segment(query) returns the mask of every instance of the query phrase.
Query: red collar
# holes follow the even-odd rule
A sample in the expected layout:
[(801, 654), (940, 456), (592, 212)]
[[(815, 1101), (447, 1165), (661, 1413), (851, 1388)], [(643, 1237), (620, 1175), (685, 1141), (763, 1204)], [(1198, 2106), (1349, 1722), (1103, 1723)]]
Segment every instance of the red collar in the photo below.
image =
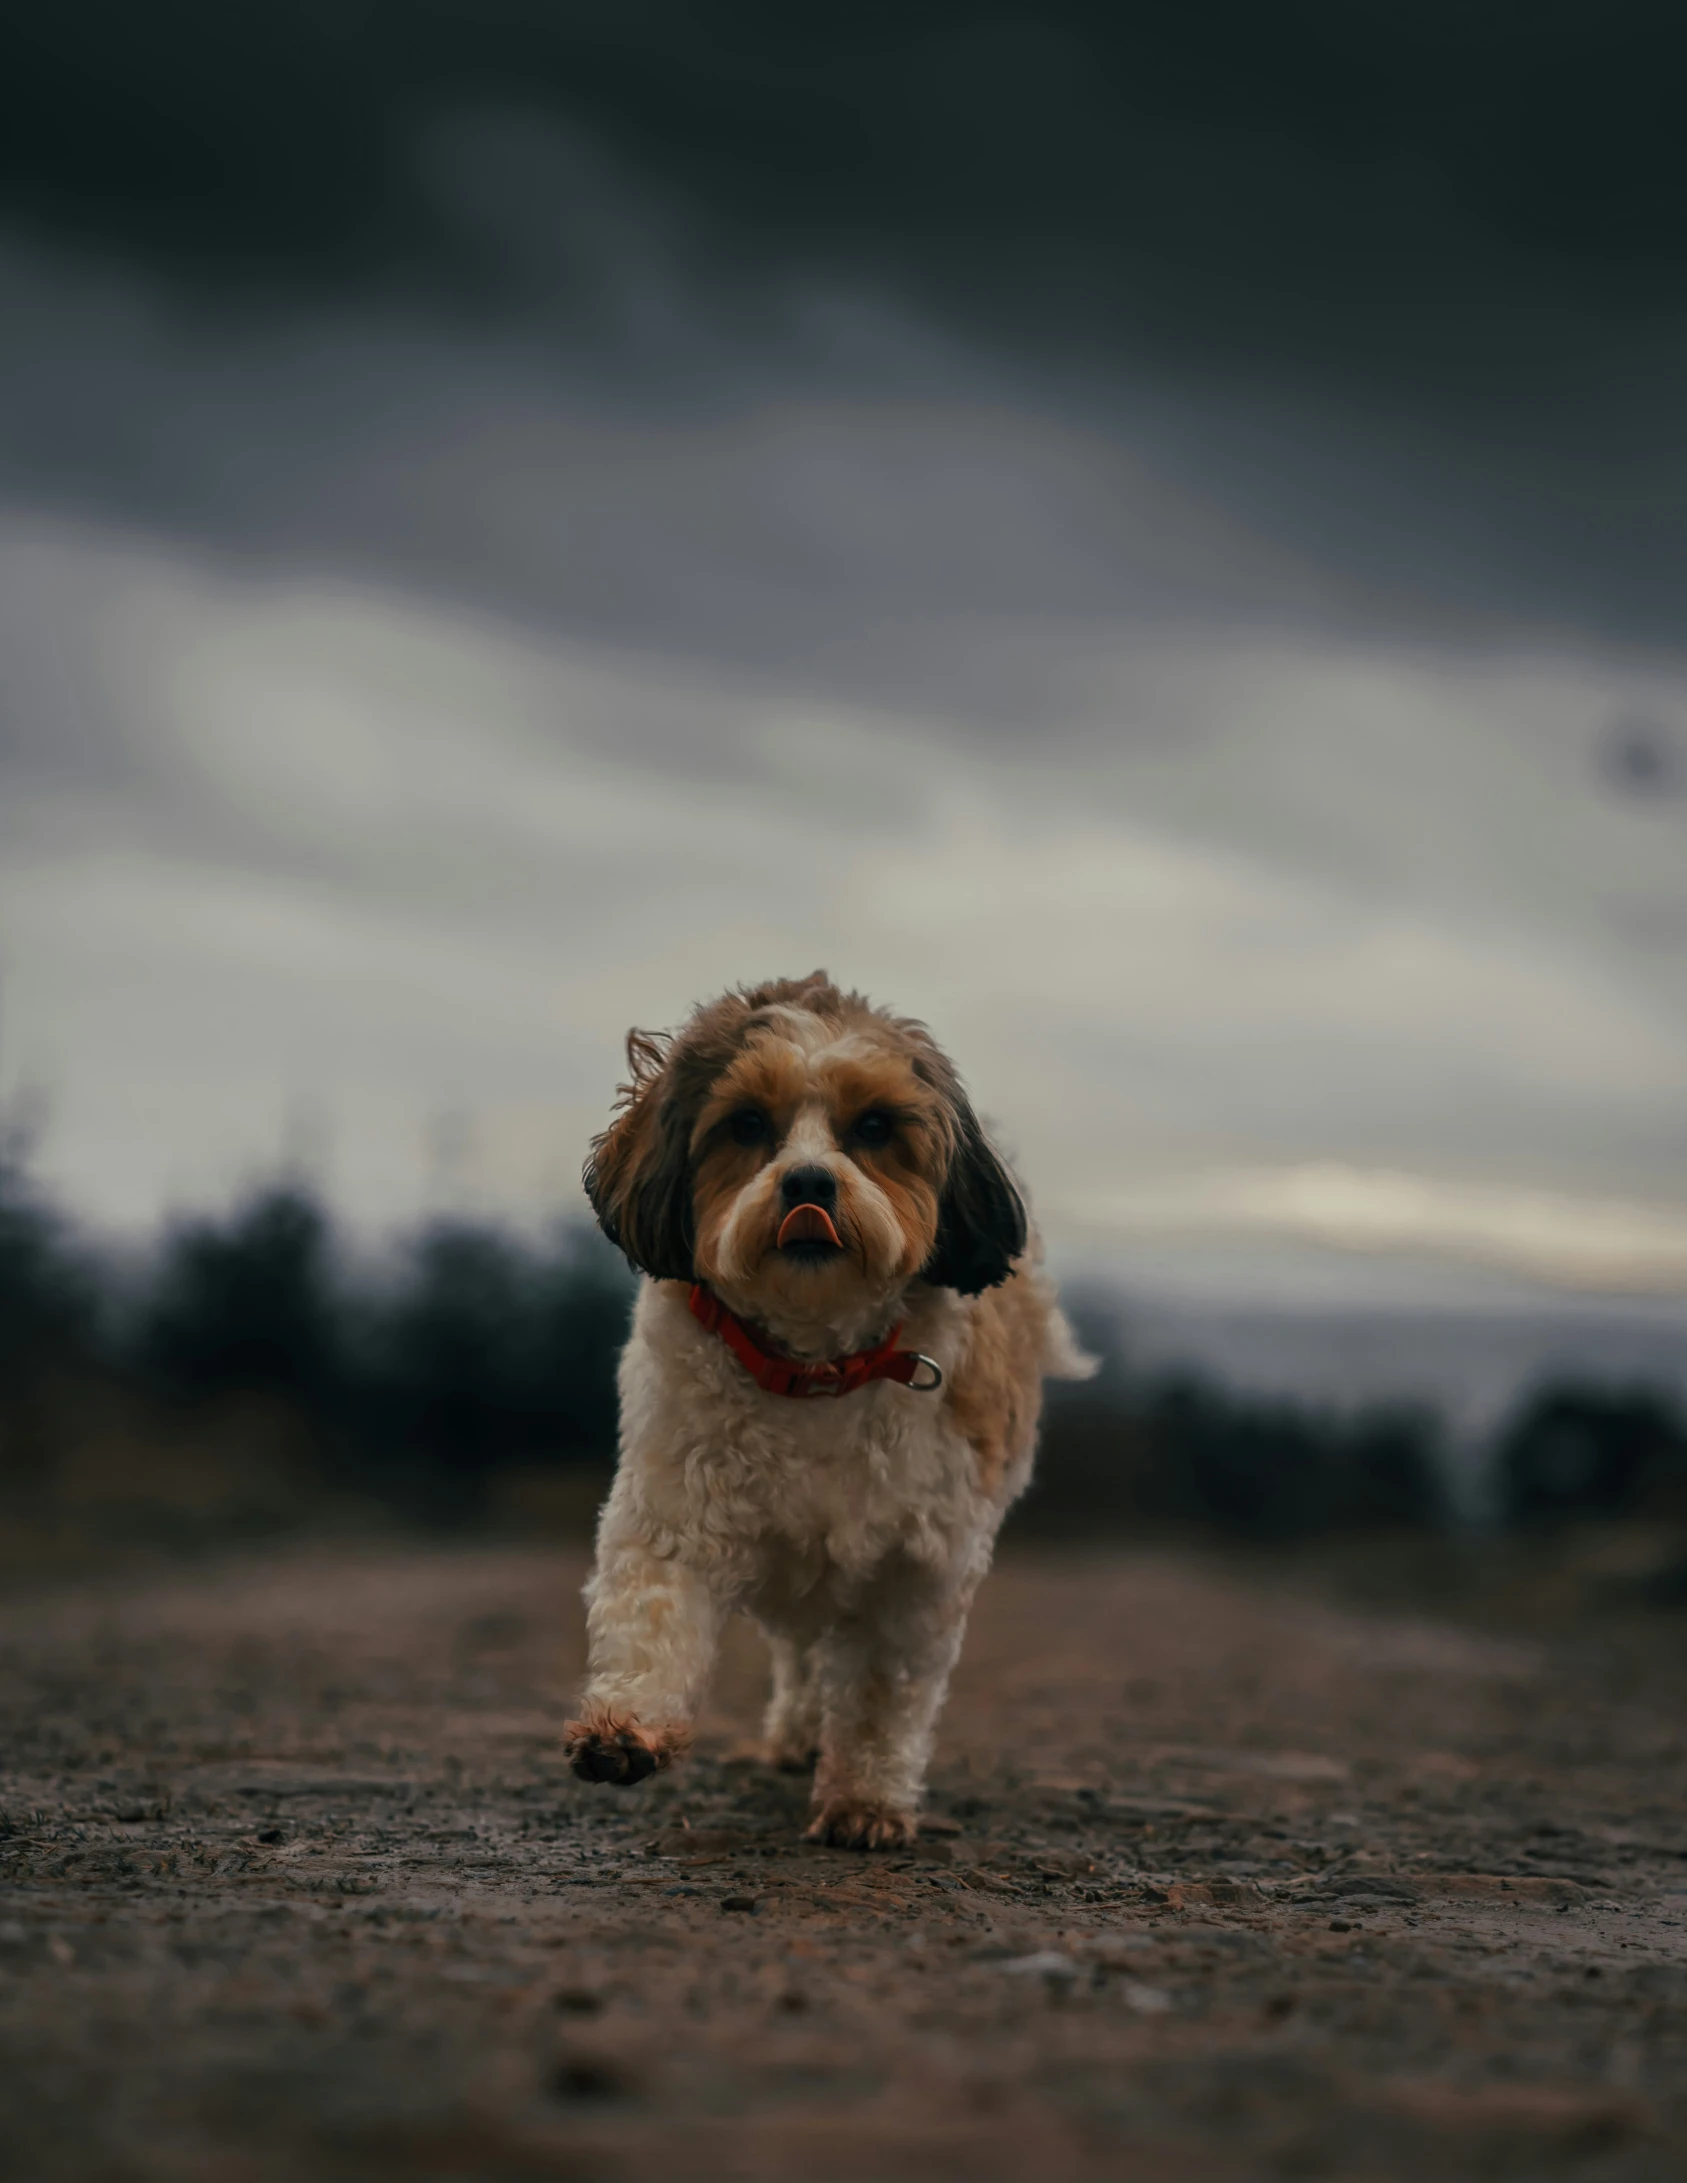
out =
[(896, 1348), (901, 1323), (876, 1347), (828, 1361), (806, 1362), (780, 1356), (765, 1349), (747, 1325), (700, 1283), (690, 1288), (689, 1307), (693, 1316), (710, 1332), (716, 1333), (765, 1392), (791, 1397), (843, 1396), (875, 1380), (890, 1379), (922, 1392), (935, 1390), (943, 1384), (942, 1369), (928, 1355)]

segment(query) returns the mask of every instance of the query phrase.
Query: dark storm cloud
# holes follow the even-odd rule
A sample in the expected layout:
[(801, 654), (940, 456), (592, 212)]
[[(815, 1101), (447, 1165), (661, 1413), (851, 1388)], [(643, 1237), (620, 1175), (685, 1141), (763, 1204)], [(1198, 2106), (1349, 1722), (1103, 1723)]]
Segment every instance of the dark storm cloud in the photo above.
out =
[[(27, 254), (5, 275), (0, 490), (18, 502), (122, 518), (457, 597), (576, 635), (985, 716), (1032, 712), (1069, 635), (1168, 612), (1455, 637), (1466, 630), (1679, 644), (1687, 585), (1687, 439), (1675, 390), (1687, 355), (1687, 135), (1676, 122), (1683, 40), (1673, 9), (1616, 4), (1322, 4), (1039, 8), (476, 5), (177, 2), (13, 13), (0, 33), (0, 240)], [(907, 423), (862, 430), (861, 405), (901, 403)]]
[[(1653, 319), (1687, 263), (1687, 134), (1679, 128), (1680, 11), (1613, 0), (1302, 1), (1300, 5), (966, 7), (908, 0), (901, 6), (456, 4), (314, 0), (232, 10), (217, 0), (178, 0), (146, 9), (101, 5), (13, 11), (0, 56), (0, 184), (15, 216), (54, 238), (172, 268), (218, 289), (428, 284), (463, 299), (510, 289), (516, 271), (462, 226), (428, 183), (427, 143), (442, 122), (479, 111), (513, 111), (583, 132), (686, 211), (723, 277), (814, 265), (863, 270), (924, 302), (1030, 341), (1153, 333), (1475, 384), (1515, 366), (1524, 340), (1538, 371), (1574, 371), (1594, 360), (1575, 336)], [(576, 266), (549, 300), (589, 313), (592, 270)], [(1533, 344), (1556, 329), (1563, 348), (1549, 360)]]

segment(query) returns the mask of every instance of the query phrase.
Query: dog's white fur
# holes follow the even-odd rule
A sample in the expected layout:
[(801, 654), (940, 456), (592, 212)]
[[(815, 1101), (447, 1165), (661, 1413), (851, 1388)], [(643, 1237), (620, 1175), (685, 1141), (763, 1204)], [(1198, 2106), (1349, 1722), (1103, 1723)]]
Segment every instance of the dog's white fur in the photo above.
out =
[[(774, 1672), (765, 1736), (775, 1763), (802, 1766), (818, 1750), (812, 1836), (860, 1847), (889, 1846), (912, 1835), (938, 1712), (999, 1524), (1031, 1472), (1043, 1375), (1085, 1373), (1006, 1172), (984, 1142), (951, 1070), (919, 1026), (880, 1014), (817, 975), (716, 1002), (667, 1048), (630, 1043), (636, 1073), (620, 1122), (598, 1142), (588, 1180), (603, 1223), (647, 1272), (621, 1368), (621, 1454), (587, 1590), (591, 1669), (569, 1753), (588, 1779), (636, 1780), (686, 1748), (725, 1618), (748, 1611), (768, 1635)], [(838, 1399), (795, 1399), (763, 1391), (724, 1343), (690, 1314), (686, 1276), (692, 1273), (790, 1355), (827, 1358), (865, 1346), (902, 1320), (901, 1342), (942, 1366), (941, 1395), (881, 1380)], [(824, 1166), (836, 1179), (846, 1252), (829, 1266), (793, 1265), (774, 1246), (781, 1177), (795, 1165)], [(878, 1087), (901, 1116), (899, 1150), (864, 1149), (850, 1136), (849, 1112)], [(742, 1153), (719, 1135), (748, 1086), (767, 1122), (765, 1143)], [(968, 1158), (986, 1210), (964, 1203)], [(999, 1261), (989, 1259), (991, 1223), (1007, 1233)]]

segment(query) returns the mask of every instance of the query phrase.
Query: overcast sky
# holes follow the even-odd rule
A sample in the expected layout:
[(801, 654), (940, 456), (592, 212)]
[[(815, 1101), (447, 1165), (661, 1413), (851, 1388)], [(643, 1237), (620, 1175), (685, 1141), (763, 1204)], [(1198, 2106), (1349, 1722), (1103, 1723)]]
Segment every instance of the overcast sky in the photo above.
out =
[(1687, 169), (1668, 12), (1639, 7), (1186, 9), (1133, 31), (1107, 11), (902, 8), (884, 30), (834, 9), (415, 10), (82, 11), (0, 57), (0, 1084), (45, 1096), (44, 1168), (91, 1217), (132, 1226), (301, 1158), (371, 1227), (447, 1202), (535, 1215), (569, 1204), (630, 1023), (668, 1024), (720, 985), (819, 965), (934, 1023), (1021, 1160), (1058, 1249), (1165, 1285), (1261, 1296), (1687, 1295)]

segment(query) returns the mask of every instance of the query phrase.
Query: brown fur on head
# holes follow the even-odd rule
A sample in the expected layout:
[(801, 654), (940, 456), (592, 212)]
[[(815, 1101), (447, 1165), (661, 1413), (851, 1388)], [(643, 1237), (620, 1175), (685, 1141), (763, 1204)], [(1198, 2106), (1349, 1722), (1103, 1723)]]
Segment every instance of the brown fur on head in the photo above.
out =
[[(916, 1277), (972, 1295), (1005, 1279), (1026, 1241), (1025, 1213), (1012, 1180), (986, 1139), (953, 1069), (922, 1024), (881, 1011), (820, 973), (737, 990), (699, 1008), (677, 1035), (628, 1034), (629, 1081), (609, 1130), (595, 1140), (583, 1180), (600, 1224), (634, 1266), (658, 1279), (705, 1280), (738, 1309), (764, 1321), (853, 1326)], [(839, 1245), (778, 1243), (779, 1232), (798, 1170), (813, 1174), (816, 1195), (827, 1200)]]

